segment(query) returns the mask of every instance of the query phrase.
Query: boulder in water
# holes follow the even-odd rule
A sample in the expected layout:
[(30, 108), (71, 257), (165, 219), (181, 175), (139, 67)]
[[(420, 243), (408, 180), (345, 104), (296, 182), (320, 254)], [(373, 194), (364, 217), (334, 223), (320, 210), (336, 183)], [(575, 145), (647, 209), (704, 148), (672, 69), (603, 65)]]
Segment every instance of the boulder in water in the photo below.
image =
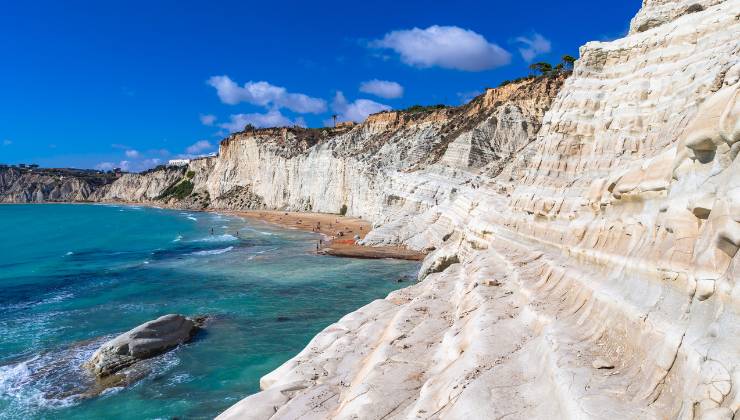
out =
[(191, 339), (199, 328), (200, 320), (194, 320), (178, 314), (169, 314), (143, 324), (103, 344), (93, 355), (86, 365), (98, 377), (106, 377), (128, 367), (141, 360), (153, 357), (166, 352)]

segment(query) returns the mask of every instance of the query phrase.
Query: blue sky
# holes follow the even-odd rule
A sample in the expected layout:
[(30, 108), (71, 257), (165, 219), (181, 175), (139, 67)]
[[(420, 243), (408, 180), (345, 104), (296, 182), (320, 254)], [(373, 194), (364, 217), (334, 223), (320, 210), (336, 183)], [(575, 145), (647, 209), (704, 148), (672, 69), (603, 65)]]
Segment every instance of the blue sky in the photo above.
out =
[(300, 123), (312, 127), (322, 126), (336, 113), (343, 119), (360, 119), (369, 112), (418, 104), (445, 103), (455, 105), (502, 80), (526, 75), (529, 61), (557, 61), (562, 54), (578, 55), (578, 47), (590, 40), (606, 40), (623, 36), (641, 1), (585, 0), (562, 2), (531, 0), (526, 2), (472, 1), (441, 2), (429, 1), (318, 2), (296, 1), (33, 1), (4, 2), (0, 22), (0, 163), (37, 163), (43, 166), (101, 168), (118, 165), (135, 171), (180, 156), (215, 152), (219, 139), (248, 122), (259, 125)]

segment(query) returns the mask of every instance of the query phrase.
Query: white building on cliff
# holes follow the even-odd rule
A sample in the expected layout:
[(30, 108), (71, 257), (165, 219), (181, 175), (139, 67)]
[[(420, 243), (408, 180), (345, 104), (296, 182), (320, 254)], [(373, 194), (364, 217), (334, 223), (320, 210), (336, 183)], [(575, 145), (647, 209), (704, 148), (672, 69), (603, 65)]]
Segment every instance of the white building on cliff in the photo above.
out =
[(190, 159), (171, 159), (173, 160), (169, 160), (167, 166), (186, 166), (190, 163)]

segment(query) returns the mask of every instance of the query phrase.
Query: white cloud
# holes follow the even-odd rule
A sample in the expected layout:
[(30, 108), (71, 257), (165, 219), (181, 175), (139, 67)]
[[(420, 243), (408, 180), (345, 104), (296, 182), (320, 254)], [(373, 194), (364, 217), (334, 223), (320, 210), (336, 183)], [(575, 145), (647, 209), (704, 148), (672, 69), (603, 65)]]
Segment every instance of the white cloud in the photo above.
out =
[(6, 140), (3, 140), (2, 145), (5, 146), (9, 146), (13, 144), (14, 143), (10, 140), (8, 139), (4, 139)]
[(297, 121), (292, 121), (278, 110), (271, 110), (265, 113), (234, 114), (230, 116), (230, 122), (219, 124), (220, 127), (233, 133), (234, 132), (242, 131), (247, 124), (251, 124), (257, 128), (272, 127), (284, 127), (296, 125), (306, 125), (301, 118), (295, 120)]
[(209, 141), (205, 140), (200, 140), (186, 148), (186, 152), (189, 154), (198, 154), (213, 148), (214, 147)]
[[(338, 91), (335, 96), (332, 106), (333, 111), (337, 113), (339, 121), (349, 121), (362, 122), (368, 115), (391, 109), (389, 106), (366, 99), (358, 99), (353, 102), (348, 102), (341, 91)], [(325, 121), (325, 125), (331, 125), (334, 121), (329, 120)]]
[(527, 62), (531, 62), (538, 55), (549, 53), (551, 50), (551, 42), (538, 33), (533, 33), (532, 37), (525, 37), (523, 36), (517, 37), (515, 41), (525, 45), (519, 48), (519, 51), (523, 59)]
[(326, 111), (327, 107), (326, 103), (323, 99), (310, 97), (301, 93), (289, 93), (285, 88), (273, 85), (264, 81), (254, 82), (250, 81), (240, 86), (224, 74), (223, 76), (214, 76), (208, 79), (207, 83), (215, 88), (220, 99), (223, 103), (234, 105), (243, 102), (261, 106), (279, 109), (286, 108), (298, 113), (311, 113), (318, 114)]
[(511, 54), (496, 44), (488, 42), (483, 36), (473, 31), (454, 26), (441, 26), (436, 25), (423, 29), (415, 28), (408, 30), (401, 30), (389, 32), (381, 39), (370, 43), (370, 47), (391, 49), (400, 54), (402, 62), (415, 67), (427, 68), (436, 66), (444, 68), (468, 71), (482, 71), (505, 65), (510, 62)]
[(397, 82), (374, 79), (373, 80), (362, 82), (359, 89), (362, 92), (370, 94), (387, 99), (398, 98), (402, 97), (405, 89)]
[(131, 158), (139, 158), (141, 154), (140, 153), (139, 151), (131, 149), (132, 150), (126, 150), (125, 153), (126, 157)]
[(209, 114), (201, 114), (199, 117), (202, 124), (207, 126), (211, 126), (213, 125), (217, 118), (215, 115)]

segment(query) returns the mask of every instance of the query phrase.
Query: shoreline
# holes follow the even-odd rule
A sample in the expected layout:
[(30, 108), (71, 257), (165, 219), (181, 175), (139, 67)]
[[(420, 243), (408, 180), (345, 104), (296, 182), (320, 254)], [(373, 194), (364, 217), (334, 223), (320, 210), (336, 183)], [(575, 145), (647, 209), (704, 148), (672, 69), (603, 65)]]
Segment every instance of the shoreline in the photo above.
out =
[(359, 245), (355, 242), (359, 239), (363, 239), (372, 228), (371, 224), (363, 219), (326, 213), (297, 212), (274, 210), (207, 210), (206, 211), (251, 219), (285, 228), (296, 229), (319, 234), (324, 238), (317, 241), (317, 254), (349, 258), (372, 259), (381, 259), (386, 258), (416, 261), (422, 261), (426, 255), (420, 252), (397, 246), (385, 246), (379, 247)]
[[(193, 227), (181, 233), (186, 238), (158, 262), (163, 264), (147, 272), (134, 267), (143, 266), (137, 256), (137, 265), (132, 265), (126, 252), (106, 252), (105, 274), (95, 276), (102, 286), (114, 290), (121, 284), (150, 300), (141, 305), (129, 305), (129, 294), (119, 293), (86, 295), (90, 285), (86, 282), (60, 292), (63, 307), (71, 303), (79, 313), (94, 312), (99, 305), (98, 296), (103, 296), (103, 304), (113, 303), (121, 308), (121, 321), (115, 324), (106, 319), (95, 325), (97, 333), (60, 344), (49, 340), (56, 347), (30, 346), (28, 354), (10, 359), (14, 382), (24, 375), (35, 375), (9, 397), (25, 405), (20, 393), (28, 390), (48, 392), (40, 401), (38, 411), (43, 417), (47, 412), (46, 401), (56, 397), (55, 389), (73, 389), (68, 395), (75, 401), (58, 412), (63, 413), (106, 411), (105, 404), (96, 402), (104, 395), (88, 378), (80, 363), (65, 364), (62, 379), (46, 373), (57, 360), (86, 360), (110, 339), (109, 335), (118, 336), (141, 324), (140, 318), (154, 320), (167, 313), (182, 313), (190, 317), (200, 313), (212, 317), (205, 333), (216, 346), (205, 350), (207, 356), (224, 343), (230, 348), (222, 354), (224, 362), (211, 367), (191, 357), (171, 356), (156, 357), (167, 362), (156, 374), (167, 388), (168, 397), (179, 403), (176, 411), (203, 412), (214, 418), (244, 396), (244, 388), (251, 394), (259, 391), (259, 380), (301, 351), (314, 334), (304, 335), (307, 329), (321, 330), (347, 314), (400, 288), (408, 286), (418, 268), (418, 264), (384, 261), (367, 264), (312, 255), (311, 245), (318, 237), (287, 227), (277, 236), (268, 236), (264, 247), (277, 258), (262, 258), (194, 256), (194, 250), (221, 248), (221, 244), (186, 243), (200, 241), (212, 227), (218, 230), (217, 235), (234, 233), (235, 228), (253, 232), (269, 230), (267, 223), (253, 221), (232, 212), (210, 211), (190, 211), (128, 203), (49, 203), (63, 206), (29, 206), (16, 214), (26, 217), (26, 212), (41, 215), (62, 215), (67, 220), (75, 220), (66, 215), (95, 215), (84, 220), (93, 226), (112, 217), (139, 226), (147, 243), (140, 249), (148, 251), (159, 245), (159, 239), (170, 243), (171, 233), (182, 224)], [(122, 384), (117, 401), (131, 405), (145, 400), (140, 392), (142, 383), (154, 377), (147, 361), (137, 365), (145, 367), (142, 374)], [(234, 400), (225, 402), (221, 396), (212, 397), (212, 384), (223, 379), (223, 372), (244, 372), (228, 384), (223, 394)], [(179, 414), (164, 407), (147, 406), (147, 411), (166, 418)], [(150, 293), (154, 281), (158, 290), (178, 283), (175, 291), (162, 297)], [(68, 229), (75, 235), (98, 236), (98, 231), (78, 228), (73, 222)], [(112, 251), (129, 248), (120, 239), (106, 234)], [(174, 219), (174, 224), (156, 223), (151, 227), (141, 224), (153, 217), (162, 220)], [(199, 378), (198, 384), (180, 386), (183, 375)], [(74, 326), (75, 317), (60, 316), (55, 318), (60, 324)], [(184, 403), (193, 388), (205, 396)], [(278, 330), (291, 338), (276, 341), (272, 336)], [(194, 293), (203, 289), (203, 284), (219, 293)], [(190, 224), (184, 213), (195, 215), (199, 221)], [(312, 284), (297, 293), (292, 285)], [(259, 352), (266, 348), (271, 359), (262, 359)], [(55, 244), (61, 249), (58, 255), (70, 248), (66, 244)], [(204, 261), (198, 270), (190, 270), (196, 261)], [(283, 243), (287, 240), (300, 242), (299, 247)], [(108, 250), (107, 245), (96, 244), (96, 250)], [(79, 408), (78, 401), (96, 401)], [(177, 305), (181, 310), (167, 310), (166, 305)], [(224, 322), (219, 324), (218, 314), (227, 314)], [(269, 267), (286, 261), (288, 266)], [(50, 313), (57, 308), (45, 303)], [(86, 260), (72, 263), (80, 268)], [(37, 231), (44, 232), (47, 226), (38, 226)], [(285, 305), (285, 296), (295, 303)], [(19, 318), (27, 315), (22, 311), (16, 311)], [(19, 295), (22, 303), (26, 295)], [(67, 225), (52, 223), (48, 226)]]
[(208, 212), (241, 217), (262, 222), (289, 229), (295, 229), (320, 234), (323, 238), (317, 242), (316, 254), (338, 257), (365, 259), (382, 259), (387, 258), (414, 261), (422, 261), (427, 255), (401, 246), (365, 246), (356, 243), (356, 238), (363, 239), (373, 227), (368, 221), (359, 218), (343, 216), (337, 214), (270, 210), (191, 209), (185, 209), (164, 205), (156, 205), (152, 203), (113, 201), (86, 201), (84, 202), (52, 202), (30, 203), (0, 203), (1, 204), (59, 204), (136, 206), (169, 210), (177, 210), (197, 212)]

